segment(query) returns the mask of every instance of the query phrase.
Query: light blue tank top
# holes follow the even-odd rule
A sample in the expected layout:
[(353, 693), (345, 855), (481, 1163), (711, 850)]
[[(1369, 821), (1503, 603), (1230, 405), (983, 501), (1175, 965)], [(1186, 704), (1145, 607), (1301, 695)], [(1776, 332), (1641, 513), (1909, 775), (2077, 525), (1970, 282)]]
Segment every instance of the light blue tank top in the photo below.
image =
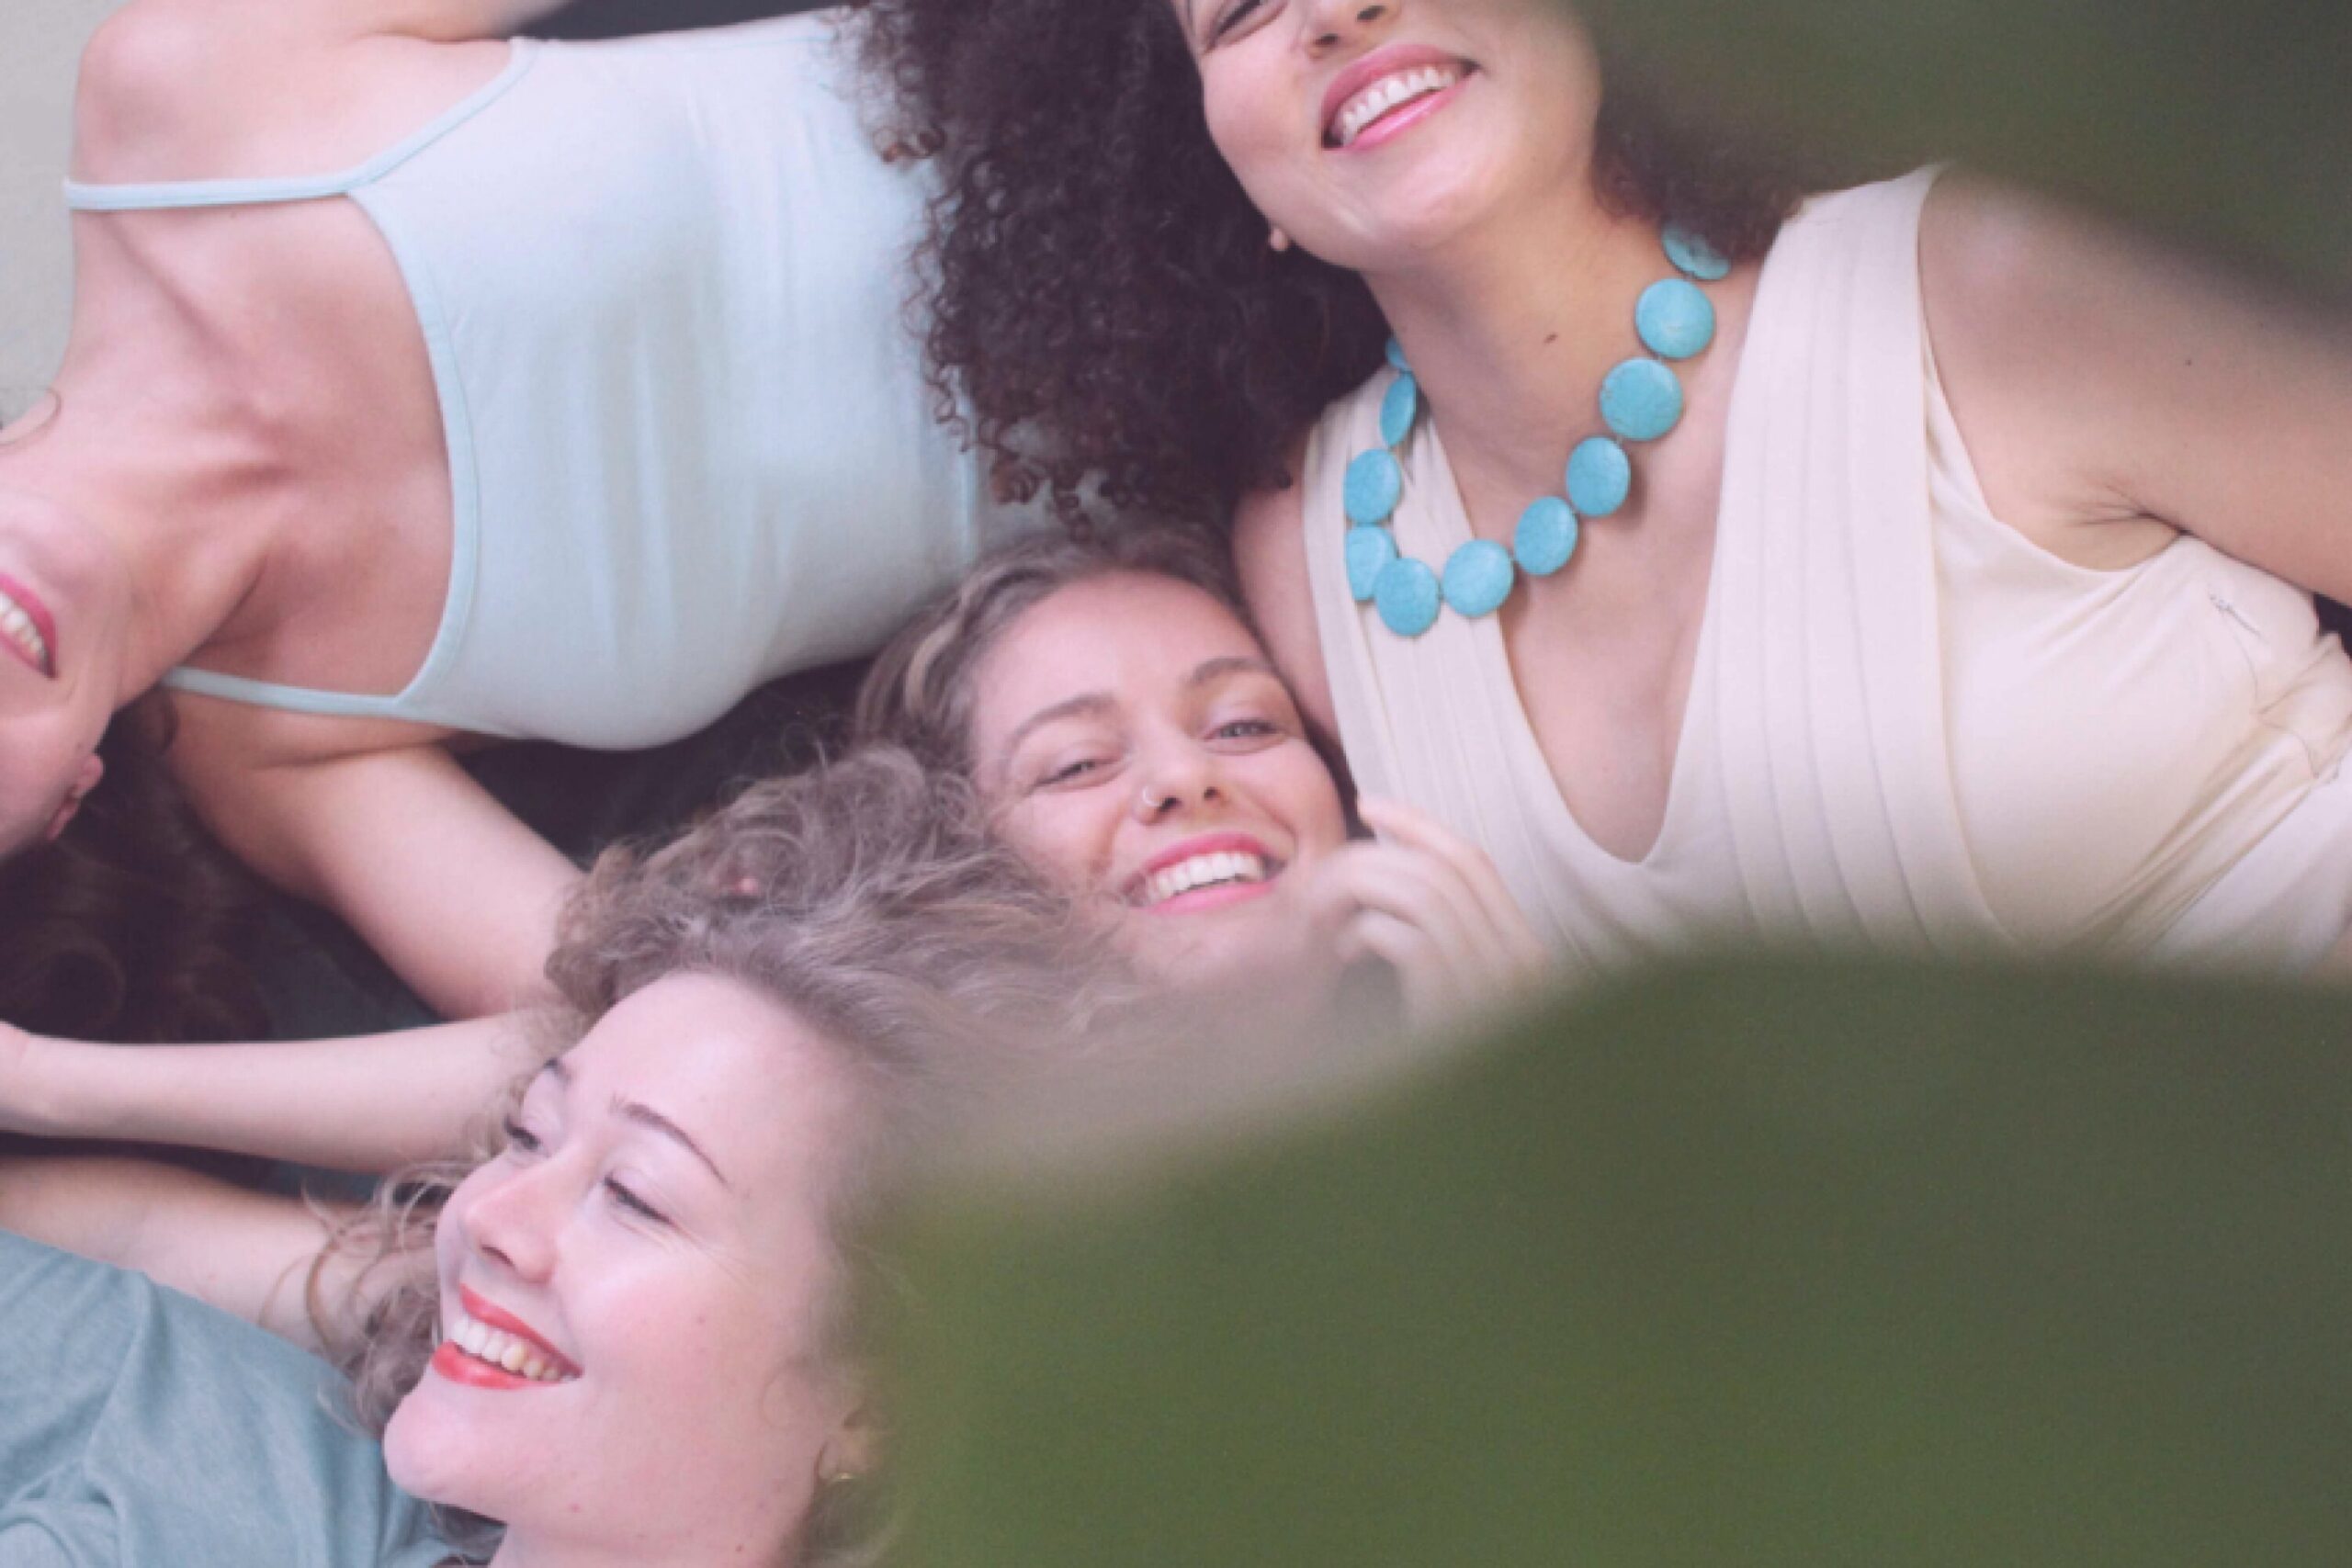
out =
[(183, 669), (166, 680), (181, 690), (302, 712), (401, 719), (610, 750), (649, 747), (701, 728), (766, 678), (868, 651), (993, 539), (1027, 520), (990, 506), (979, 465), (937, 421), (908, 312), (908, 255), (927, 190), (919, 173), (881, 161), (856, 97), (854, 49), (827, 17), (808, 16), (711, 31), (582, 44), (517, 40), (502, 75), (414, 134), (355, 169), (318, 178), (66, 186), (71, 208), (111, 211), (350, 197), (389, 242), (421, 323), (440, 404), (453, 488), (454, 548), (447, 603), (430, 651), (405, 689), (387, 697), (319, 692)]

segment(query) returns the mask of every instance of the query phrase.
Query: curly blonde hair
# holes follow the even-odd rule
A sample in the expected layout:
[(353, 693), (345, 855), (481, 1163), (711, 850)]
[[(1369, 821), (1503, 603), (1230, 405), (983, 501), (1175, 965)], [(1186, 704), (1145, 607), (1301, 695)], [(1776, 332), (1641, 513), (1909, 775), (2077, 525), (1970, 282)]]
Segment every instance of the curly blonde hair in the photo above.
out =
[[(808, 1024), (848, 1075), (863, 1105), (855, 1147), (842, 1149), (830, 1196), (836, 1233), (854, 1223), (950, 1088), (994, 1075), (1045, 1044), (1073, 1039), (1120, 990), (1116, 967), (1067, 898), (986, 832), (967, 786), (897, 748), (869, 747), (806, 774), (757, 784), (665, 848), (607, 851), (567, 905), (548, 973), (563, 1000), (548, 1033), (552, 1056), (627, 997), (667, 976), (693, 972), (733, 980), (777, 1001)], [(425, 1262), (440, 1202), (470, 1168), (499, 1150), (503, 1115), (489, 1119), (477, 1157), (405, 1172), (329, 1247), (377, 1284), (370, 1307), (339, 1327), (313, 1290), (312, 1314), (350, 1380), (353, 1415), (375, 1434), (424, 1372), (440, 1319), (437, 1284)], [(481, 1542), (495, 1526), (444, 1514), (445, 1536), (461, 1549)], [(812, 1544), (832, 1532), (821, 1513), (810, 1522)], [(846, 1348), (836, 1320), (828, 1350)]]

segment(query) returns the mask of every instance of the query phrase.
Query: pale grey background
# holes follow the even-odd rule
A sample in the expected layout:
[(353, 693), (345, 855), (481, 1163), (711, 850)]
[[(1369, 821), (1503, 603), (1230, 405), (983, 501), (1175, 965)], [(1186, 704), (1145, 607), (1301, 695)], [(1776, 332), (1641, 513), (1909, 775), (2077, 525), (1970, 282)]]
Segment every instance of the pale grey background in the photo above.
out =
[(67, 220), (58, 194), (68, 154), (74, 69), (85, 39), (119, 0), (0, 0), (0, 419), (20, 413), (47, 383), (62, 352), (71, 292)]

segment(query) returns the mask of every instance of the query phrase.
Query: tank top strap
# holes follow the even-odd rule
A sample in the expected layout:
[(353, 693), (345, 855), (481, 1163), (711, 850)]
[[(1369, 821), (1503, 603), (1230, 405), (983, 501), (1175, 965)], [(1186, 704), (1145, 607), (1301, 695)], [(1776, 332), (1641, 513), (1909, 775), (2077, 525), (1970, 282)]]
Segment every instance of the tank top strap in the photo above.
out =
[(510, 41), (510, 59), (496, 76), (399, 141), (357, 164), (338, 172), (311, 175), (112, 184), (64, 181), (64, 201), (68, 210), (88, 212), (164, 210), (292, 203), (347, 195), (380, 180), (503, 96), (528, 71), (539, 47), (537, 39), (517, 38)]

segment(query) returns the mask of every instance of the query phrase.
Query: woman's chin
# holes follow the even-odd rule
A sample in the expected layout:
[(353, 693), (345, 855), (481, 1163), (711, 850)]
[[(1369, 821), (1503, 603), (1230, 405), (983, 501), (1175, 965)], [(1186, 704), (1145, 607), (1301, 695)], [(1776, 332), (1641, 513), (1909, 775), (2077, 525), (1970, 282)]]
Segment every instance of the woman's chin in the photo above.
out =
[(1205, 1011), (1257, 1010), (1279, 1002), (1287, 1010), (1315, 1010), (1324, 1005), (1336, 987), (1340, 969), (1335, 959), (1317, 940), (1306, 916), (1283, 899), (1178, 914), (1136, 911), (1128, 928), (1128, 949), (1136, 964), (1153, 982)]
[(430, 1375), (394, 1409), (381, 1441), (386, 1470), (395, 1483), (413, 1497), (489, 1517), (503, 1517), (492, 1497), (500, 1469), (481, 1450), (481, 1434), (462, 1412), (452, 1408)]

